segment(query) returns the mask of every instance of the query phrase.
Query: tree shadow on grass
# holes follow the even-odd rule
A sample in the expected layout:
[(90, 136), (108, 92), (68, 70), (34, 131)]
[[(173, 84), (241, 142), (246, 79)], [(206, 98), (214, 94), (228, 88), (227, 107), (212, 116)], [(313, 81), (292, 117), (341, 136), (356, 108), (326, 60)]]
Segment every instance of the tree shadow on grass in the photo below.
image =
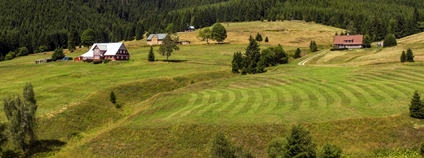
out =
[(29, 151), (30, 155), (38, 154), (42, 153), (46, 153), (60, 150), (60, 148), (67, 144), (66, 143), (58, 140), (39, 140), (32, 144)]

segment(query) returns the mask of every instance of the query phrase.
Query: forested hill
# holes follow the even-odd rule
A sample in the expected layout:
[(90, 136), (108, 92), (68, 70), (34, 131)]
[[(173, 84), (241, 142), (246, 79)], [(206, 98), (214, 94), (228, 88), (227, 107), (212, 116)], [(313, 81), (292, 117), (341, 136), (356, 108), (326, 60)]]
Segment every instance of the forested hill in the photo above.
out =
[(305, 20), (348, 29), (353, 33), (367, 33), (375, 40), (381, 40), (388, 33), (393, 31), (398, 38), (422, 31), (418, 22), (423, 21), (422, 15), (424, 4), (423, 0), (382, 0), (378, 1), (360, 0), (341, 1), (337, 0), (71, 0), (5, 0), (0, 2), (0, 61), (8, 51), (15, 51), (20, 47), (27, 47), (30, 53), (39, 50), (52, 50), (58, 47), (67, 48), (68, 32), (73, 29), (77, 31), (79, 35), (87, 28), (91, 28), (95, 30), (97, 42), (108, 42), (124, 40), (141, 39), (145, 31), (150, 33), (163, 32), (169, 24), (173, 24), (173, 31), (182, 31), (189, 25), (193, 25), (197, 28), (211, 25), (218, 21), (223, 22), (249, 21), (256, 20)]

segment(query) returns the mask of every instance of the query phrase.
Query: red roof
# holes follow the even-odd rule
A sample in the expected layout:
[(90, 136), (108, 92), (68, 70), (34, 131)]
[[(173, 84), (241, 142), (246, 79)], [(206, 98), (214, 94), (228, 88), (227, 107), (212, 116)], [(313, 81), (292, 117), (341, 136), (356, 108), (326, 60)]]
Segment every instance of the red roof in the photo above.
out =
[(334, 45), (362, 45), (363, 41), (363, 35), (344, 35), (342, 36), (335, 36), (334, 39)]

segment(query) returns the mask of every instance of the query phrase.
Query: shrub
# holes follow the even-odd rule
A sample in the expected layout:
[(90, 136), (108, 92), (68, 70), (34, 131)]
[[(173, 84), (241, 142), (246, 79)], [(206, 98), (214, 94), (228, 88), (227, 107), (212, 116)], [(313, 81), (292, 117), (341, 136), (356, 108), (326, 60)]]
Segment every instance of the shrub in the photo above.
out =
[(396, 38), (394, 34), (388, 34), (384, 39), (383, 43), (383, 47), (388, 47), (397, 46), (397, 42)]
[(51, 59), (54, 61), (59, 60), (60, 60), (65, 57), (64, 52), (63, 54), (63, 49), (61, 48), (56, 48), (53, 54), (52, 55)]
[(225, 136), (225, 135), (221, 133), (217, 133), (213, 141), (211, 152), (212, 158), (230, 158), (235, 157), (235, 152), (236, 152), (233, 146), (232, 145)]
[(116, 104), (116, 97), (113, 91), (111, 91), (110, 96), (110, 102), (114, 104)]
[(325, 158), (340, 158), (342, 153), (342, 149), (341, 148), (337, 146), (332, 144), (326, 143), (322, 148), (320, 152), (320, 157)]
[(309, 45), (311, 52), (317, 52), (318, 50), (318, 49), (317, 45), (315, 41), (311, 41), (310, 43), (310, 47)]
[(100, 60), (95, 60), (94, 59), (93, 64), (100, 64), (104, 61)]
[(25, 47), (20, 47), (18, 50), (18, 55), (16, 56), (25, 56), (29, 54), (29, 52), (27, 48)]
[(403, 62), (406, 62), (406, 55), (405, 51), (402, 51), (401, 58), (400, 56), (400, 60), (403, 64)]
[(284, 157), (316, 157), (316, 150), (315, 152), (316, 145), (313, 143), (312, 138), (308, 130), (303, 127), (304, 126), (298, 125), (293, 127), (292, 127), (290, 135), (286, 138), (287, 142), (284, 146), (284, 150), (286, 151)]
[(15, 56), (16, 53), (12, 51), (10, 52), (5, 56), (4, 60), (12, 60)]
[(273, 139), (269, 144), (267, 148), (267, 153), (269, 158), (285, 157), (284, 156), (286, 151), (285, 150), (283, 147), (285, 144), (285, 139), (279, 138), (275, 139)]
[(269, 40), (267, 36), (266, 35), (265, 42), (269, 42)]
[(106, 59), (102, 62), (105, 64), (109, 63), (109, 62), (113, 60), (110, 59)]
[(300, 58), (301, 56), (301, 50), (298, 48), (297, 48), (293, 57), (293, 58), (297, 59), (295, 58)]

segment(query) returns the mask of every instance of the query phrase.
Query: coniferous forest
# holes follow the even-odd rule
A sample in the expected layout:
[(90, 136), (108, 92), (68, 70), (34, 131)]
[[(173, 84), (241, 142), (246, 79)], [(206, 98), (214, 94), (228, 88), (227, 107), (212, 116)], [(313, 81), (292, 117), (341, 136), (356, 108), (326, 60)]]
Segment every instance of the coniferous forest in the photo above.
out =
[[(60, 47), (67, 48), (69, 34), (76, 31), (79, 37), (85, 29), (92, 28), (95, 32), (95, 42), (114, 42), (124, 40), (143, 39), (144, 33), (154, 33), (163, 32), (169, 24), (173, 24), (174, 32), (185, 30), (189, 24), (199, 28), (212, 25), (217, 22), (233, 22), (262, 20), (267, 21), (290, 20), (303, 20), (307, 22), (314, 22), (346, 29), (351, 34), (367, 34), (375, 41), (382, 40), (388, 34), (393, 32), (397, 39), (422, 31), (424, 4), (423, 0), (382, 0), (378, 1), (360, 0), (343, 1), (335, 0), (160, 0), (76, 0), (72, 1), (64, 0), (6, 0), (0, 2), (0, 61), (4, 59), (5, 55), (12, 51), (17, 52), (21, 47), (26, 47), (29, 53), (53, 50)], [(75, 41), (79, 45), (81, 41)]]

